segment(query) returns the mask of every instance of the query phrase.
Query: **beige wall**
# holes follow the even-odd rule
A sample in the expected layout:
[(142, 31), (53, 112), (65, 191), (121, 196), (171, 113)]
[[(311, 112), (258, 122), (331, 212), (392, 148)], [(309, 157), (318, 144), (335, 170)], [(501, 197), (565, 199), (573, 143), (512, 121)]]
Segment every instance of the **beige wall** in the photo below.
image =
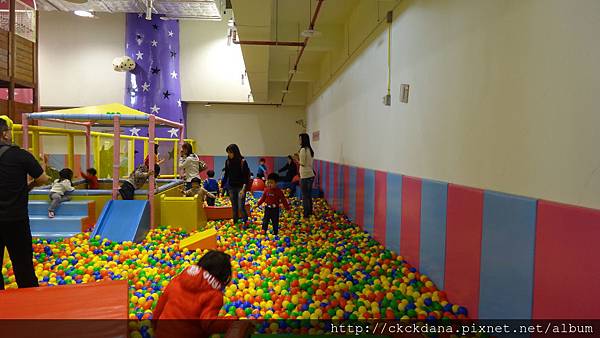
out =
[[(595, 0), (566, 1), (562, 0), (452, 0), (405, 1), (397, 12), (392, 35), (392, 107), (383, 106), (380, 99), (386, 92), (387, 33), (383, 33), (357, 58), (344, 71), (308, 108), (309, 130), (321, 132), (321, 140), (315, 144), (318, 158), (354, 165), (585, 206), (600, 208), (600, 131), (597, 95), (600, 91), (600, 46), (598, 42), (600, 2)], [(401, 83), (411, 84), (409, 104), (399, 103), (399, 88)]]
[(242, 75), (245, 71), (245, 65), (240, 46), (235, 44), (227, 45), (227, 34), (228, 30), (227, 21), (230, 16), (226, 15), (222, 21), (200, 21), (184, 20), (180, 21), (180, 56), (182, 97), (184, 101), (240, 102), (247, 102), (251, 90), (247, 79), (242, 83)]
[(119, 73), (112, 70), (112, 61), (115, 57), (124, 55), (125, 37), (125, 15), (100, 13), (98, 19), (90, 19), (78, 17), (71, 13), (61, 12), (40, 12), (39, 63), (40, 102), (42, 106), (78, 106), (104, 104), (115, 102), (123, 102), (125, 82), (125, 73)]
[(197, 140), (199, 154), (208, 155), (224, 156), (227, 145), (234, 143), (239, 145), (243, 154), (249, 156), (282, 156), (298, 150), (298, 134), (303, 131), (294, 121), (305, 118), (305, 112), (304, 107), (296, 106), (285, 107), (252, 105), (213, 105), (207, 108), (202, 104), (189, 104), (187, 118), (188, 137)]

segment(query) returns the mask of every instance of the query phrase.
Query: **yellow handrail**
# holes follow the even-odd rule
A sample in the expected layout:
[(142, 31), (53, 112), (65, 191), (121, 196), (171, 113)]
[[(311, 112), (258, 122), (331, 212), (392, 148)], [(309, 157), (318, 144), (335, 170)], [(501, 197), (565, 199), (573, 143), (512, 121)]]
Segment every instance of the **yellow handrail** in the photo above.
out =
[[(75, 155), (74, 136), (86, 136), (86, 130), (30, 125), (28, 133), (31, 137), (31, 146), (28, 150), (37, 156), (40, 151), (40, 142), (41, 136), (66, 136), (68, 140), (67, 143), (67, 162), (69, 167), (73, 167)], [(91, 131), (92, 143), (92, 154), (86, 155), (93, 155), (94, 162), (94, 166), (98, 171), (98, 176), (100, 176), (100, 151), (103, 138), (114, 138), (113, 134), (95, 131)], [(120, 138), (128, 141), (128, 170), (132, 172), (134, 157), (134, 141), (148, 141), (149, 137), (126, 135), (120, 135)], [(174, 157), (173, 162), (173, 166), (174, 174), (168, 175), (161, 175), (162, 178), (174, 178), (178, 176), (178, 162), (177, 158), (179, 145), (179, 139), (161, 138), (154, 138), (158, 142), (173, 142)], [(13, 124), (13, 132), (16, 140), (22, 139), (16, 135), (22, 135), (22, 125), (18, 124)], [(195, 150), (196, 142), (192, 139), (184, 139), (184, 142), (190, 143)], [(148, 142), (144, 142), (144, 159), (148, 154)]]

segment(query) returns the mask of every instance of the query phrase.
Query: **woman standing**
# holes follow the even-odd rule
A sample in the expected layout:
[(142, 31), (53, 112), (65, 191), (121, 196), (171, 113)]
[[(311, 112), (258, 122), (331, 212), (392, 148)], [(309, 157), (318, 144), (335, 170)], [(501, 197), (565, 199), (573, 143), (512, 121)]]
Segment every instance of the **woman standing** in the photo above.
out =
[(185, 181), (185, 190), (188, 190), (192, 188), (191, 182), (193, 178), (198, 177), (200, 172), (200, 160), (198, 156), (192, 152), (192, 146), (188, 143), (184, 143), (181, 148), (179, 162), (179, 166), (182, 171), (183, 175), (182, 179)]
[(300, 179), (300, 183), (302, 195), (303, 209), (303, 214), (306, 219), (313, 214), (312, 189), (314, 179), (313, 162), (314, 152), (310, 144), (309, 134), (303, 133), (299, 135), (300, 145), (299, 158), (300, 170), (299, 168)]
[(225, 169), (224, 180), (226, 180), (229, 186), (229, 195), (232, 205), (232, 209), (234, 224), (238, 222), (238, 212), (241, 213), (243, 222), (247, 222), (248, 216), (245, 207), (245, 202), (247, 186), (250, 179), (250, 170), (247, 163), (241, 154), (239, 147), (235, 144), (230, 144), (226, 149), (228, 158), (225, 164)]

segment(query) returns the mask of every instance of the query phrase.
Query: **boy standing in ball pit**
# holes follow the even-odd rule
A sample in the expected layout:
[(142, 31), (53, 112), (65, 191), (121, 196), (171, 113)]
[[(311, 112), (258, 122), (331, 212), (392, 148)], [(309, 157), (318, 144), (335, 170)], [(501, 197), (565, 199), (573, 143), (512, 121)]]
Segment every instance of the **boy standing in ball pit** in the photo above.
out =
[[(214, 179), (215, 172), (212, 170), (208, 170), (207, 173), (208, 179), (204, 182), (203, 186), (205, 190), (216, 196), (220, 195), (219, 194), (219, 185), (216, 179)], [(207, 205), (210, 206), (214, 206), (215, 204), (215, 198), (211, 198), (210, 195), (207, 199)]]
[(286, 198), (281, 189), (277, 187), (277, 181), (279, 177), (275, 172), (268, 175), (264, 192), (257, 205), (259, 206), (265, 203), (265, 208), (262, 229), (265, 234), (267, 234), (269, 222), (271, 222), (273, 226), (273, 232), (276, 237), (278, 234), (278, 226), (280, 209), (279, 205), (283, 204), (287, 211), (291, 209)]
[(171, 280), (160, 297), (152, 316), (156, 321), (156, 337), (160, 338), (183, 337), (208, 337), (212, 334), (224, 332), (233, 328), (239, 329), (240, 325), (248, 331), (250, 322), (237, 322), (230, 320), (217, 320), (218, 314), (223, 304), (223, 291), (232, 278), (231, 257), (223, 252), (213, 250), (208, 252), (198, 261), (197, 265), (192, 265)]

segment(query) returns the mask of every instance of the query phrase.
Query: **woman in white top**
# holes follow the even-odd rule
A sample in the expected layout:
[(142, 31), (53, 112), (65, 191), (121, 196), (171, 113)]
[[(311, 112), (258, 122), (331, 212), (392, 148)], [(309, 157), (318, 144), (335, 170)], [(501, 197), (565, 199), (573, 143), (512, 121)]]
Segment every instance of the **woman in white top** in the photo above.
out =
[(185, 182), (185, 190), (188, 190), (192, 188), (192, 181), (195, 177), (199, 177), (200, 169), (200, 160), (198, 156), (192, 152), (192, 146), (188, 143), (184, 143), (181, 148), (179, 163), (179, 166), (182, 172), (182, 177)]
[(299, 159), (300, 168), (299, 168), (301, 192), (302, 192), (303, 212), (304, 217), (307, 218), (313, 214), (312, 188), (314, 179), (313, 160), (314, 152), (310, 144), (309, 134), (303, 133), (299, 135), (300, 144)]

